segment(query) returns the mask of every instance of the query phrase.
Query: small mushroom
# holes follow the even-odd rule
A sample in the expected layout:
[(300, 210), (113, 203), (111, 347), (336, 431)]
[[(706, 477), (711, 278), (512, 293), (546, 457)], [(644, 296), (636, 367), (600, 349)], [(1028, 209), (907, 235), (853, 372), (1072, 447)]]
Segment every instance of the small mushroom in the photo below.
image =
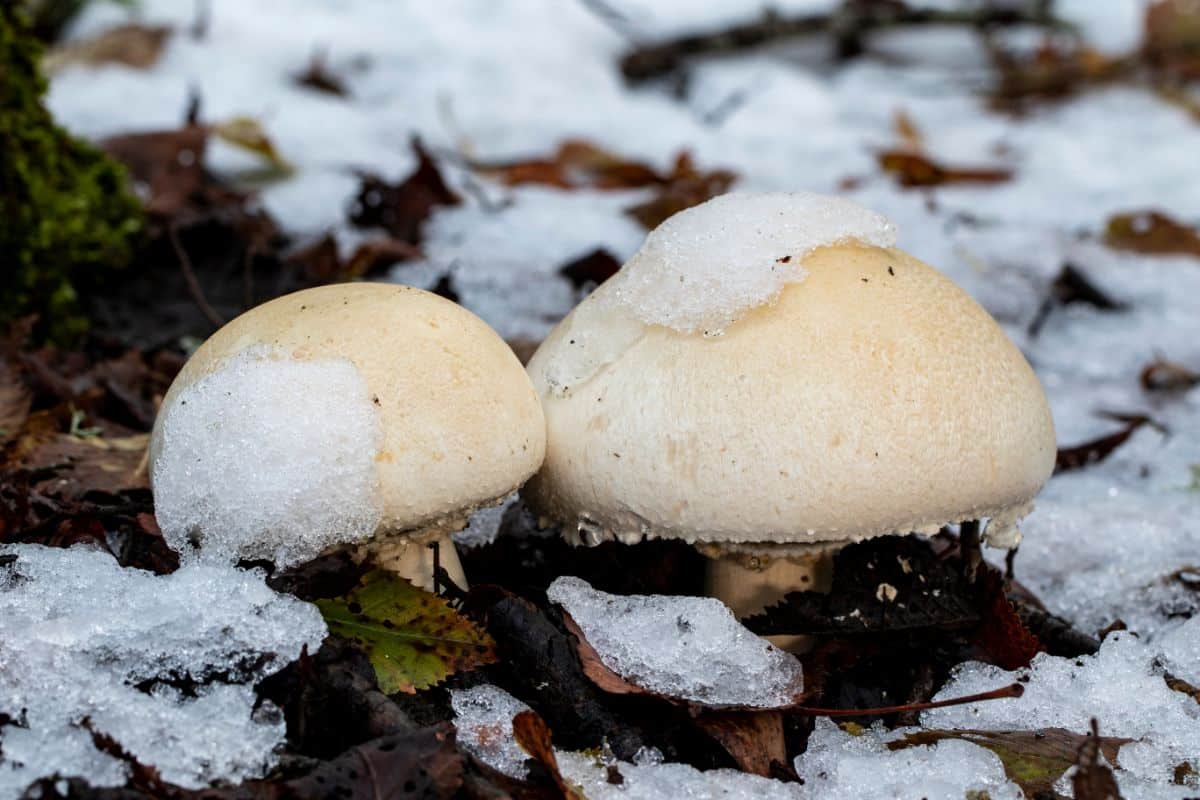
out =
[(831, 551), (849, 542), (880, 535), (935, 532), (944, 525), (988, 518), (991, 544), (1012, 547), (1019, 538), (1015, 528), (1055, 465), (1055, 436), (1047, 401), (1031, 367), (986, 311), (944, 275), (894, 246), (894, 229), (885, 218), (842, 199), (806, 194), (728, 194), (676, 215), (655, 230), (621, 271), (586, 299), (546, 339), (527, 366), (547, 415), (548, 443), (545, 464), (522, 492), (528, 504), (544, 521), (562, 523), (567, 538), (584, 543), (670, 537), (693, 543), (709, 557), (709, 590), (743, 616), (777, 600), (786, 592), (827, 586)]
[(153, 433), (149, 464), (158, 520), (169, 543), (178, 550), (220, 560), (267, 559), (283, 567), (344, 545), (427, 588), (433, 584), (434, 541), (441, 565), (460, 584), (464, 577), (449, 533), (462, 528), (472, 510), (498, 502), (521, 485), (542, 463), (545, 441), (544, 420), (536, 394), (518, 359), (496, 333), (466, 309), (433, 294), (406, 286), (359, 283), (321, 287), (291, 294), (250, 310), (220, 329), (193, 354), (165, 396)]

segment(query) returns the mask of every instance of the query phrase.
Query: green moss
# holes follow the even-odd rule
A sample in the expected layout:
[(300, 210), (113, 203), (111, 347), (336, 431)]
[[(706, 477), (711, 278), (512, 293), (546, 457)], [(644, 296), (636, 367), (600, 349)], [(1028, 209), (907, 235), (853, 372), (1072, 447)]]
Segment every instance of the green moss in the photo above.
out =
[(0, 324), (33, 313), (40, 315), (39, 332), (49, 338), (64, 340), (86, 329), (86, 318), (80, 313), (79, 292), (87, 285), (128, 264), (143, 221), (140, 206), (128, 190), (125, 173), (119, 165), (92, 146), (70, 135), (56, 124), (43, 103), (47, 83), (39, 70), (40, 46), (28, 30), (24, 17), (12, 4), (0, 3), (0, 174)]

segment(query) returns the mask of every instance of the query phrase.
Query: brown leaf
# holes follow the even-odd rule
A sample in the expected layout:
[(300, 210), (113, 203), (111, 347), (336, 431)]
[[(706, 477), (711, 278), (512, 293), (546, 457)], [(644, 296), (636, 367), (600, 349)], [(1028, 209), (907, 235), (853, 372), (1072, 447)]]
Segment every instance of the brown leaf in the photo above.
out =
[(532, 758), (544, 767), (550, 775), (566, 800), (586, 800), (585, 796), (562, 776), (553, 747), (550, 730), (542, 718), (532, 711), (526, 710), (514, 717), (512, 724), (514, 737), (519, 745)]
[(332, 72), (328, 67), (325, 52), (318, 51), (314, 53), (306, 69), (293, 76), (293, 81), (300, 86), (339, 97), (345, 97), (349, 94), (345, 84), (341, 77)]
[(1120, 420), (1125, 423), (1123, 428), (1111, 434), (1074, 446), (1057, 449), (1055, 472), (1059, 473), (1083, 468), (1102, 461), (1129, 439), (1132, 434), (1142, 426), (1152, 422), (1148, 416), (1134, 414), (1125, 416)]
[(1121, 795), (1114, 775), (1110, 767), (1100, 762), (1099, 758), (1100, 748), (1100, 740), (1097, 721), (1093, 718), (1091, 722), (1091, 734), (1080, 746), (1078, 750), (1077, 770), (1072, 776), (1073, 793), (1075, 800), (1121, 800)]
[(100, 436), (83, 437), (60, 432), (29, 453), (22, 463), (25, 468), (35, 470), (56, 467), (63, 467), (52, 483), (55, 494), (62, 497), (79, 497), (90, 491), (116, 493), (124, 490), (149, 488), (145, 458), (150, 434), (136, 434), (122, 437), (108, 438)]
[(215, 187), (205, 170), (204, 163), (210, 130), (207, 126), (190, 124), (180, 129), (121, 135), (101, 141), (101, 147), (112, 156), (124, 163), (137, 183), (145, 187), (145, 207), (149, 214), (169, 219), (177, 219), (198, 205), (221, 205), (213, 199), (229, 200), (238, 195), (230, 193), (206, 197)]
[(991, 184), (1005, 182), (1013, 178), (1013, 172), (1009, 169), (1001, 167), (952, 167), (941, 164), (924, 155), (901, 149), (885, 150), (877, 154), (877, 160), (882, 170), (893, 174), (900, 185), (906, 187), (922, 187), (935, 186), (953, 183), (978, 183)]
[(654, 198), (626, 209), (627, 213), (650, 231), (670, 217), (679, 212), (727, 192), (737, 179), (737, 174), (729, 170), (720, 169), (704, 172), (697, 169), (689, 153), (685, 151), (678, 155), (672, 170), (655, 190)]
[(82, 64), (86, 65), (119, 64), (138, 69), (147, 69), (158, 62), (165, 44), (172, 33), (171, 27), (130, 24), (113, 28), (95, 36), (55, 48), (49, 52), (44, 60), (44, 69), (52, 75), (68, 66)]
[(773, 764), (786, 769), (788, 764), (782, 713), (778, 711), (725, 711), (700, 713), (694, 720), (696, 724), (721, 744), (743, 771), (766, 777), (774, 777)]
[(447, 186), (435, 162), (424, 148), (419, 138), (414, 137), (411, 146), (418, 163), (417, 168), (401, 183), (392, 185), (377, 175), (365, 174), (361, 176), (361, 186), (350, 215), (351, 222), (360, 227), (381, 227), (397, 239), (411, 245), (420, 245), (421, 227), (436, 207), (458, 205), (462, 199)]
[(1108, 220), (1105, 235), (1105, 244), (1114, 249), (1137, 252), (1146, 254), (1171, 255), (1180, 254), (1200, 257), (1200, 233), (1191, 227), (1177, 221), (1164, 213), (1154, 210), (1144, 210), (1115, 215)]
[(1001, 572), (986, 564), (980, 571), (978, 580), (983, 597), (983, 609), (981, 623), (975, 634), (976, 641), (990, 656), (989, 662), (1008, 670), (1027, 667), (1035, 656), (1045, 649), (1037, 637), (1028, 629), (1007, 597)]
[(1142, 369), (1140, 376), (1140, 382), (1145, 391), (1156, 392), (1176, 392), (1185, 391), (1200, 383), (1200, 374), (1181, 364), (1159, 357)]
[(1142, 55), (1159, 73), (1176, 80), (1187, 80), (1200, 76), (1200, 6), (1193, 0), (1157, 0), (1146, 8), (1144, 18)]
[(28, 417), (32, 402), (32, 395), (19, 374), (14, 364), (6, 359), (0, 361), (0, 448), (17, 436)]
[(564, 611), (562, 617), (565, 626), (574, 638), (577, 652), (585, 675), (600, 689), (611, 694), (653, 695), (653, 693), (626, 680), (611, 670), (605, 665), (596, 651), (590, 644), (577, 624), (569, 614)]
[(399, 262), (421, 257), (421, 250), (408, 242), (390, 238), (382, 238), (365, 242), (356, 249), (343, 269), (343, 279), (367, 278), (377, 275)]
[[(888, 748), (893, 751), (921, 745), (931, 745), (947, 739), (960, 739), (989, 749), (1000, 758), (1008, 778), (1021, 787), (1027, 797), (1036, 797), (1045, 793), (1053, 795), (1053, 785), (1076, 761), (1078, 749), (1087, 737), (1059, 728), (1044, 728), (1034, 731), (921, 730), (889, 743)], [(1132, 740), (1114, 737), (1104, 737), (1098, 741), (1098, 746), (1109, 760), (1115, 762), (1120, 747)]]
[(481, 173), (510, 186), (530, 184), (548, 185), (564, 189), (590, 188), (595, 189), (622, 189), (639, 188), (664, 182), (665, 178), (647, 164), (624, 158), (584, 140), (570, 139), (563, 142), (551, 157), (502, 163), (477, 163), (472, 166)]
[(558, 269), (558, 274), (569, 280), (576, 289), (582, 289), (589, 286), (598, 286), (620, 270), (621, 264), (607, 249), (599, 248), (587, 254), (568, 262)]

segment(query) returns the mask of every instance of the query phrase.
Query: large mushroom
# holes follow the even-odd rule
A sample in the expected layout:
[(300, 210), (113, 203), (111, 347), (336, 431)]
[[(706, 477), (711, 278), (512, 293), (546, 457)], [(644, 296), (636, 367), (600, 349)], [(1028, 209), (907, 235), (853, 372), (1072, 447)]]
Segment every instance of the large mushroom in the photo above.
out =
[(823, 555), (849, 542), (886, 534), (931, 533), (946, 525), (987, 519), (990, 544), (1011, 547), (1019, 540), (1015, 526), (1054, 467), (1055, 437), (1047, 402), (1033, 370), (987, 312), (941, 273), (894, 247), (894, 229), (885, 218), (846, 200), (807, 194), (728, 194), (673, 216), (655, 230), (621, 271), (581, 303), (548, 337), (527, 365), (548, 419), (546, 463), (522, 493), (543, 521), (561, 523), (569, 540), (591, 544), (610, 539), (631, 543), (646, 537), (684, 539), (709, 556), (709, 589), (742, 615), (756, 610), (790, 590), (821, 588)]
[(432, 585), (434, 556), (427, 544), (437, 540), (442, 564), (459, 583), (464, 579), (449, 533), (462, 527), (471, 511), (496, 502), (518, 488), (542, 463), (545, 440), (544, 420), (536, 394), (518, 359), (496, 333), (467, 310), (436, 295), (406, 286), (358, 283), (322, 287), (290, 294), (253, 309), (221, 328), (192, 355), (165, 397), (153, 433), (149, 463), (158, 520), (169, 543), (178, 550), (221, 559), (269, 559), (282, 566), (307, 560), (332, 547), (347, 546), (427, 588)]

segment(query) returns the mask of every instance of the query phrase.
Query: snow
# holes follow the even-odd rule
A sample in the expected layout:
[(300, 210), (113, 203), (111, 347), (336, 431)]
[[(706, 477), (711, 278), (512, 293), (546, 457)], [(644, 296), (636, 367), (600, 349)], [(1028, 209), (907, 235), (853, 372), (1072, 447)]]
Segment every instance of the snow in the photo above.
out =
[[(1186, 694), (1170, 689), (1164, 680), (1155, 649), (1129, 633), (1115, 633), (1106, 638), (1098, 654), (1071, 659), (1039, 654), (1029, 669), (1007, 672), (995, 666), (974, 663), (962, 664), (934, 699), (943, 699), (975, 693), (1020, 679), (1026, 692), (1021, 697), (923, 712), (922, 724), (928, 727), (994, 730), (1035, 730), (1045, 727), (1058, 727), (1087, 734), (1091, 718), (1097, 718), (1102, 735), (1135, 739), (1118, 751), (1118, 767), (1139, 783), (1169, 785), (1179, 764), (1186, 762), (1200, 768), (1200, 704)], [(1200, 787), (1196, 777), (1188, 779), (1193, 790)]]
[(749, 310), (772, 302), (786, 284), (802, 281), (807, 274), (802, 264), (804, 257), (819, 247), (852, 241), (881, 248), (895, 244), (895, 227), (884, 217), (843, 198), (806, 193), (733, 193), (718, 197), (674, 215), (649, 234), (641, 248), (604, 289), (603, 298), (649, 325), (661, 325), (686, 333), (718, 334)]
[(1173, 629), (1159, 640), (1157, 644), (1164, 664), (1172, 675), (1200, 688), (1200, 616), (1195, 616), (1185, 623)]
[(654, 595), (618, 596), (596, 590), (580, 578), (560, 576), (548, 588), (548, 598), (569, 613), (606, 667), (638, 686), (649, 691), (710, 706), (741, 706), (771, 708), (790, 704), (803, 687), (800, 661), (744, 628), (725, 605), (716, 599)]
[[(111, 737), (141, 762), (158, 768), (166, 780), (191, 788), (261, 776), (274, 762), (274, 750), (285, 738), (282, 715), (268, 703), (257, 709), (253, 684), (297, 657), (303, 645), (314, 651), (327, 632), (315, 607), (270, 591), (258, 573), (194, 564), (165, 577), (119, 566), (109, 554), (81, 548), (63, 550), (31, 545), (0, 546), (0, 554), (17, 556), (15, 562), (0, 569), (0, 712), (17, 721), (0, 728), (0, 797), (16, 797), (32, 780), (52, 774), (85, 776), (94, 786), (120, 786), (126, 779), (124, 764), (95, 748), (83, 722)], [(195, 681), (194, 695), (185, 687)]]
[[(588, 800), (667, 800), (675, 798), (690, 800), (799, 800), (805, 796), (799, 786), (728, 769), (700, 771), (688, 765), (675, 763), (639, 764), (618, 761), (606, 762), (595, 756), (583, 753), (559, 752), (557, 756), (561, 773), (568, 781), (580, 787)], [(609, 781), (609, 766), (615, 767), (624, 780), (619, 785)]]
[(379, 523), (375, 458), (382, 434), (378, 415), (361, 374), (349, 360), (336, 359), (299, 362), (278, 356), (260, 346), (242, 352), (178, 393), (164, 412), (151, 469), (157, 518), (169, 545), (186, 557), (194, 554), (209, 563), (268, 558), (281, 567), (309, 560), (331, 545), (368, 538)]
[[(118, 67), (68, 69), (53, 80), (49, 105), (70, 129), (92, 137), (179, 124), (190, 87), (197, 87), (210, 122), (244, 114), (258, 118), (297, 171), (291, 179), (263, 187), (260, 199), (286, 229), (304, 239), (331, 230), (351, 244), (367, 234), (346, 228), (345, 210), (358, 185), (353, 170), (364, 167), (396, 180), (412, 169), (409, 135), (420, 134), (466, 202), (437, 212), (425, 226), (424, 260), (396, 267), (393, 279), (427, 286), (449, 272), (463, 302), (509, 338), (540, 339), (579, 298), (556, 270), (566, 261), (602, 246), (623, 262), (636, 252), (645, 233), (623, 211), (648, 193), (500, 187), (469, 175), (468, 160), (508, 160), (551, 153), (564, 137), (580, 137), (662, 169), (685, 147), (702, 169), (723, 167), (740, 173), (739, 190), (836, 192), (896, 222), (899, 246), (947, 273), (992, 312), (1030, 360), (1047, 390), (1061, 444), (1076, 444), (1119, 428), (1099, 410), (1148, 412), (1170, 432), (1144, 427), (1102, 464), (1052, 477), (1024, 524), (1016, 575), (1054, 611), (1092, 633), (1120, 618), (1143, 637), (1145, 651), (1130, 660), (1129, 672), (1157, 698), (1150, 652), (1181, 678), (1194, 661), (1200, 596), (1172, 575), (1200, 564), (1200, 498), (1192, 468), (1200, 463), (1200, 389), (1170, 397), (1147, 394), (1137, 385), (1140, 368), (1159, 355), (1200, 370), (1200, 273), (1196, 259), (1117, 252), (1102, 245), (1105, 219), (1113, 213), (1156, 207), (1187, 223), (1200, 223), (1200, 190), (1193, 179), (1200, 128), (1187, 113), (1142, 88), (1114, 85), (1012, 116), (993, 112), (979, 94), (993, 79), (974, 31), (946, 28), (887, 31), (871, 38), (867, 56), (833, 68), (826, 41), (783, 42), (742, 55), (699, 60), (684, 81), (630, 88), (614, 66), (631, 43), (759, 17), (765, 3), (606, 0), (619, 19), (605, 20), (586, 2), (466, 0), (455, 4), (381, 3), (370, 0), (212, 0), (212, 29), (201, 41), (185, 33), (195, 4), (170, 0), (141, 0), (132, 13), (113, 3), (90, 3), (73, 35), (86, 36), (135, 15), (147, 23), (169, 22), (178, 28), (158, 66), (144, 72)], [(946, 163), (1000, 165), (1015, 171), (1009, 183), (903, 190), (877, 168), (875, 153), (897, 144), (893, 118), (902, 109), (920, 129), (928, 155)], [(1054, 5), (1106, 54), (1136, 46), (1143, 0), (1058, 0)], [(1027, 330), (1051, 282), (1068, 261), (1130, 309), (1113, 314), (1080, 305), (1054, 310), (1036, 338)], [(301, 90), (288, 81), (322, 47), (351, 90), (346, 100)], [(1100, 726), (1141, 712), (1138, 691), (1109, 691)], [(1126, 770), (1117, 775), (1123, 786), (1139, 780), (1139, 797), (1163, 788)], [(829, 4), (823, 0), (771, 3), (785, 14)], [(230, 173), (243, 163), (217, 150), (215, 167)], [(591, 367), (581, 361), (562, 375), (566, 386)], [(1016, 700), (979, 706), (998, 712)], [(1173, 715), (1162, 726), (1192, 724)], [(1027, 29), (1004, 40), (1031, 40)]]
[(513, 778), (522, 779), (529, 775), (525, 762), (529, 757), (513, 738), (512, 722), (515, 716), (530, 709), (528, 705), (495, 686), (485, 684), (468, 690), (451, 690), (451, 705), (455, 715), (454, 723), (457, 730), (457, 742), (468, 752), (493, 768)]
[(959, 800), (984, 793), (993, 800), (1021, 800), (1023, 795), (1019, 787), (1007, 779), (1000, 758), (983, 747), (962, 740), (944, 740), (932, 745), (922, 745), (889, 752), (887, 742), (902, 736), (903, 731), (892, 733), (875, 728), (855, 734), (844, 731), (828, 719), (818, 717), (805, 753), (796, 759), (795, 767), (811, 797), (855, 798), (859, 800)]

